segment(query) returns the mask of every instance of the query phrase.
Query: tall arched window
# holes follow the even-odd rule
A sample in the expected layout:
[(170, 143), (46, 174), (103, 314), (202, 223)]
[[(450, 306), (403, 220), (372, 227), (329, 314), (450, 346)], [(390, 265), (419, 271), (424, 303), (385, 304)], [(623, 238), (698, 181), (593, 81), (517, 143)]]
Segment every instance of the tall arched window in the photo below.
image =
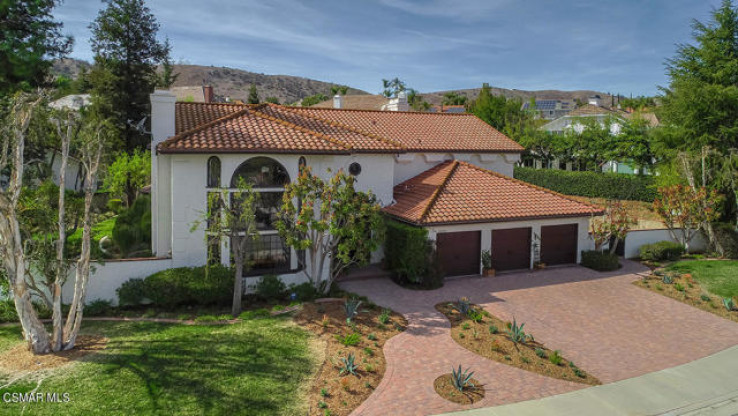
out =
[(208, 159), (207, 166), (207, 188), (217, 188), (221, 186), (221, 163), (218, 157), (213, 156)]
[(234, 173), (231, 179), (231, 188), (237, 188), (241, 180), (251, 185), (258, 194), (255, 201), (256, 215), (256, 227), (259, 233), (259, 238), (249, 245), (246, 260), (253, 265), (248, 274), (280, 273), (291, 269), (291, 250), (278, 234), (275, 227), (284, 192), (284, 186), (290, 182), (290, 178), (285, 167), (275, 160), (267, 157), (254, 157), (241, 164)]

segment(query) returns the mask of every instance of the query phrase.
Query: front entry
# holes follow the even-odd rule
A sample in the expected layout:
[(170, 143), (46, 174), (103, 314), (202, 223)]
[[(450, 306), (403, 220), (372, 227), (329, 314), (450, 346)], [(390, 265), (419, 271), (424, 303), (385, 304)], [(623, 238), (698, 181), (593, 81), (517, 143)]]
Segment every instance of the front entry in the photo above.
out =
[(492, 248), (491, 252), (492, 266), (495, 270), (500, 271), (522, 269), (530, 269), (531, 240), (531, 227), (525, 228), (503, 229), (492, 231)]
[(481, 237), (481, 231), (469, 231), (467, 232), (459, 232), (441, 233), (437, 234), (436, 244), (438, 257), (445, 276), (477, 275), (480, 271)]
[(566, 225), (545, 226), (541, 227), (541, 262), (547, 265), (572, 264), (576, 263), (577, 257), (578, 233), (578, 224), (564, 224)]

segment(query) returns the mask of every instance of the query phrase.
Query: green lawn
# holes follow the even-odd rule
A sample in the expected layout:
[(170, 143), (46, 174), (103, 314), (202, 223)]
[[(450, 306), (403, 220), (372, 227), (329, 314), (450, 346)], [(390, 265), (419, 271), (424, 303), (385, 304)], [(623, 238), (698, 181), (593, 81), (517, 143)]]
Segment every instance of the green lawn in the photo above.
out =
[(667, 270), (676, 271), (682, 273), (690, 273), (693, 277), (703, 288), (716, 295), (723, 297), (733, 297), (738, 298), (738, 261), (720, 261), (698, 260), (696, 261), (681, 261), (668, 266)]
[[(292, 324), (290, 318), (267, 318), (230, 325), (206, 326), (192, 326), (143, 322), (85, 322), (82, 332), (104, 335), (110, 340), (105, 350), (67, 368), (56, 369), (41, 385), (39, 392), (68, 392), (72, 400), (67, 403), (29, 403), (25, 414), (44, 415), (78, 415), (82, 414), (115, 415), (280, 415), (305, 414), (303, 395), (305, 384), (318, 364), (310, 352), (310, 339), (308, 333)], [(0, 327), (0, 350), (6, 350), (20, 340), (19, 327)], [(0, 389), (0, 393), (31, 391), (37, 384), (26, 379), (14, 382), (11, 386)], [(0, 403), (0, 414), (19, 414), (23, 406)], [(0, 375), (0, 386), (7, 383), (9, 374)]]

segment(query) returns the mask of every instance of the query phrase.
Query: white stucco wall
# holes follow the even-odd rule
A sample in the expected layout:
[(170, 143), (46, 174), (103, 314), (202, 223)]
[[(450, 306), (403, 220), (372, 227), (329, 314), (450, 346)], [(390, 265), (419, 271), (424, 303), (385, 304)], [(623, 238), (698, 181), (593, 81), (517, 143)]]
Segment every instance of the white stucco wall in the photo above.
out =
[[(629, 232), (625, 239), (625, 243), (624, 258), (638, 258), (640, 255), (640, 247), (646, 244), (650, 244), (662, 241), (670, 241), (679, 242), (672, 238), (667, 229), (653, 229), (649, 230), (634, 230)], [(703, 234), (698, 232), (689, 243), (689, 252), (701, 252), (707, 250), (708, 246), (707, 241)]]
[[(436, 240), (437, 234), (447, 232), (472, 231), (481, 231), (481, 251), (491, 250), (492, 246), (492, 230), (530, 227), (532, 230), (530, 264), (531, 269), (536, 259), (534, 253), (533, 243), (540, 242), (541, 227), (551, 225), (578, 224), (578, 236), (577, 263), (581, 262), (581, 251), (585, 250), (589, 250), (593, 248), (593, 242), (589, 236), (588, 230), (589, 224), (589, 217), (575, 217), (573, 218), (565, 218), (525, 221), (474, 224), (454, 225), (434, 226), (428, 227), (429, 231), (429, 239)], [(479, 272), (482, 272), (481, 256), (480, 258)]]
[(520, 160), (520, 154), (516, 153), (502, 153), (488, 154), (466, 153), (406, 153), (395, 156), (395, 169), (394, 183), (395, 185), (407, 180), (447, 160), (458, 160), (468, 162), (477, 166), (500, 173), (504, 175), (512, 177), (514, 165)]
[[(144, 278), (150, 275), (174, 267), (171, 259), (162, 259), (153, 258), (147, 259), (108, 260), (104, 264), (93, 261), (93, 267), (87, 287), (86, 304), (98, 300), (108, 300), (117, 305), (118, 300), (116, 290), (122, 283), (135, 278)], [(62, 299), (64, 303), (70, 303), (73, 296), (74, 284), (74, 274), (72, 270), (62, 290)]]

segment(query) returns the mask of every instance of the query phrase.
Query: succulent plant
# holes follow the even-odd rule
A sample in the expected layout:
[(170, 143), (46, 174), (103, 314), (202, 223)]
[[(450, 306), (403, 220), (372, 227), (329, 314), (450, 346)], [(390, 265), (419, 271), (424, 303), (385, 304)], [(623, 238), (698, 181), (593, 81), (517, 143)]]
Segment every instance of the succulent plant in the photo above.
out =
[(515, 319), (507, 332), (509, 338), (512, 342), (516, 344), (521, 343), (525, 343), (532, 337), (526, 334), (523, 329), (524, 327), (524, 323), (518, 325)]
[(535, 351), (535, 353), (538, 357), (542, 358), (546, 358), (546, 355), (544, 350), (540, 348), (536, 348)]
[(464, 297), (462, 297), (452, 306), (463, 315), (467, 315), (472, 309), (471, 304), (468, 298)]
[(473, 383), (471, 383), (471, 378), (474, 373), (469, 371), (469, 368), (462, 372), (462, 368), (460, 364), (457, 370), (452, 368), (452, 380), (455, 388), (461, 392), (466, 388), (471, 387), (475, 387)]
[(390, 311), (391, 310), (384, 308), (378, 318), (378, 321), (382, 324), (386, 324), (389, 322), (390, 318)]
[(351, 298), (346, 300), (344, 304), (344, 308), (346, 315), (346, 320), (349, 324), (353, 318), (358, 314), (360, 306), (363, 302), (355, 298)]
[(563, 360), (563, 358), (558, 350), (554, 350), (549, 356), (549, 360), (552, 364), (557, 365), (557, 366), (561, 364)]
[(723, 304), (726, 309), (726, 310), (730, 311), (734, 310), (735, 307), (734, 302), (732, 298), (723, 298)]
[(661, 279), (663, 283), (667, 284), (671, 284), (673, 283), (673, 279), (672, 275), (668, 274), (664, 274)]
[(355, 364), (355, 357), (353, 353), (349, 353), (347, 357), (340, 358), (341, 365), (339, 375), (341, 375), (345, 373), (349, 374), (356, 375), (356, 370), (358, 370), (358, 365)]

